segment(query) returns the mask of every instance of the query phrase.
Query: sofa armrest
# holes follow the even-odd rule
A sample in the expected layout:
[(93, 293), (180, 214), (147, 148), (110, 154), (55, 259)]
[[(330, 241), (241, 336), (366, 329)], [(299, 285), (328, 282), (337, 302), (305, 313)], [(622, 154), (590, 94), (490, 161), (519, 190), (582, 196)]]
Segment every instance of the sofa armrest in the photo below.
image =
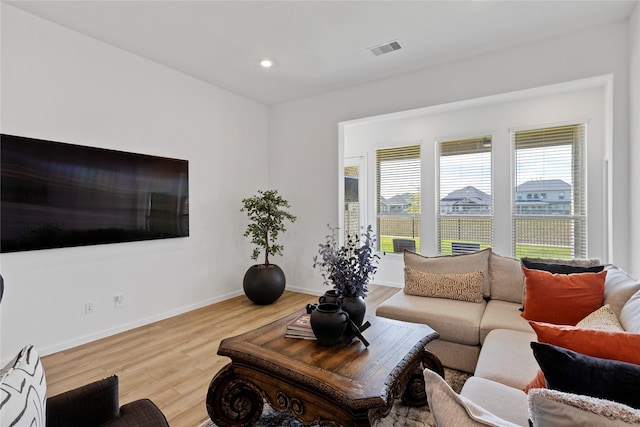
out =
[(140, 399), (124, 405), (120, 408), (120, 416), (106, 423), (101, 427), (170, 427), (166, 418), (159, 408), (149, 399)]
[(118, 377), (115, 375), (51, 397), (47, 399), (46, 418), (47, 427), (83, 426), (88, 427), (99, 426), (119, 416)]

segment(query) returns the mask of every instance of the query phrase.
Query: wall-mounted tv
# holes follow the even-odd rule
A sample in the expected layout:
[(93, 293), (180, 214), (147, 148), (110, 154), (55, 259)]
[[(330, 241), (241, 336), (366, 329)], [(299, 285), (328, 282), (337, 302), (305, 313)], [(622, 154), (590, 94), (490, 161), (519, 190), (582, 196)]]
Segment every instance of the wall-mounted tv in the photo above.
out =
[(189, 236), (189, 210), (188, 161), (77, 145), (2, 134), (0, 138), (0, 253), (158, 239)]

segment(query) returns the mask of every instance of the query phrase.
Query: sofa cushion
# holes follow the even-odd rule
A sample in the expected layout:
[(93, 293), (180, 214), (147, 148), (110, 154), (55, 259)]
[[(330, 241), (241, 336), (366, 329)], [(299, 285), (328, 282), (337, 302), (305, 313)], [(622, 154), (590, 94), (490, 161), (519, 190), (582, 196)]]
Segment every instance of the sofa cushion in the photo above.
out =
[(637, 409), (640, 408), (640, 394), (637, 393), (640, 382), (640, 365), (583, 355), (563, 348), (543, 343), (532, 342), (531, 346), (534, 356), (542, 370), (547, 384), (547, 388), (611, 400), (626, 404)]
[(640, 282), (629, 275), (623, 270), (615, 266), (610, 265), (606, 267), (607, 275), (605, 282), (604, 299), (603, 304), (609, 304), (614, 313), (620, 318), (621, 312), (623, 307), (631, 297), (633, 295), (640, 290)]
[(404, 292), (409, 295), (454, 299), (456, 300), (473, 302), (478, 303), (483, 300), (482, 291), (484, 276), (482, 271), (477, 271), (469, 273), (434, 273), (416, 270), (406, 267), (405, 270), (405, 281)]
[(523, 267), (530, 269), (540, 270), (558, 274), (565, 274), (586, 273), (590, 272), (595, 273), (603, 271), (605, 265), (583, 266), (558, 263), (537, 262), (524, 258), (521, 260)]
[(534, 376), (539, 368), (530, 348), (530, 342), (537, 340), (534, 333), (525, 332), (503, 329), (492, 330), (487, 336), (480, 354), (474, 375), (483, 378), (497, 382), (517, 389), (521, 392), (524, 387)]
[(489, 268), (491, 277), (490, 288), (491, 298), (499, 300), (522, 304), (524, 292), (524, 276), (521, 265), (519, 260), (498, 255), (492, 252), (489, 259)]
[(627, 302), (623, 307), (620, 314), (620, 322), (623, 327), (627, 331), (635, 333), (640, 333), (640, 291), (637, 291)]
[(532, 333), (534, 332), (527, 320), (521, 317), (520, 304), (516, 303), (492, 299), (488, 302), (480, 324), (480, 340), (483, 344), (488, 333), (495, 329), (507, 329)]
[(590, 313), (602, 306), (604, 290), (604, 284), (607, 272), (572, 274), (555, 274), (540, 270), (535, 270), (523, 268), (525, 279), (525, 295), (524, 310), (522, 315), (525, 319), (558, 324), (574, 325)]
[(376, 313), (379, 316), (410, 322), (427, 324), (440, 334), (440, 339), (471, 345), (479, 345), (479, 330), (480, 322), (487, 302), (474, 303), (440, 298), (424, 297), (409, 295), (402, 292), (398, 292), (378, 306)]
[(624, 329), (614, 312), (611, 309), (609, 304), (606, 304), (587, 316), (575, 325), (577, 327), (602, 330), (623, 331)]
[(590, 356), (622, 361), (636, 364), (640, 364), (640, 334), (628, 332), (608, 331), (580, 328), (573, 326), (559, 325), (537, 322), (530, 322), (537, 336), (539, 342), (551, 344)]
[(466, 381), (460, 394), (463, 397), (492, 413), (506, 420), (521, 426), (527, 425), (528, 415), (528, 406), (527, 395), (520, 390), (486, 379), (473, 376)]
[(627, 427), (640, 424), (640, 412), (626, 405), (606, 400), (548, 389), (536, 389), (529, 392), (528, 401), (530, 415), (534, 427), (564, 427), (587, 426), (610, 427)]
[(424, 373), (426, 391), (431, 413), (435, 422), (438, 427), (466, 427), (499, 426), (509, 427), (518, 425), (510, 422), (495, 415), (462, 396), (455, 393), (447, 383), (437, 373), (425, 368)]
[(434, 273), (471, 273), (477, 271), (482, 271), (484, 276), (483, 281), (483, 296), (489, 297), (490, 291), (489, 257), (492, 249), (485, 249), (474, 253), (455, 255), (451, 255), (435, 257), (427, 257), (408, 251), (404, 251), (404, 262), (405, 266), (415, 270)]
[(38, 353), (32, 345), (27, 345), (0, 371), (0, 418), (2, 426), (19, 426), (46, 427), (46, 383), (45, 374)]

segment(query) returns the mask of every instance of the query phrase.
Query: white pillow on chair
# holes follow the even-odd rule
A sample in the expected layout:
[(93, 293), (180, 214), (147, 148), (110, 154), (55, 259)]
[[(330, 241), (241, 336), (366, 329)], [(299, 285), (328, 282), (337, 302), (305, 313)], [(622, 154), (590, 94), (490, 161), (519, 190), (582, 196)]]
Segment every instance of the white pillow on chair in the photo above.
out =
[(44, 371), (37, 352), (32, 345), (28, 345), (20, 351), (16, 357), (0, 371), (0, 418), (2, 425), (20, 427), (24, 426), (33, 427), (45, 427), (46, 409), (46, 381)]
[(485, 426), (504, 427), (516, 427), (516, 425), (501, 418), (493, 414), (456, 393), (438, 374), (426, 368), (424, 371), (425, 384), (428, 402), (434, 420), (437, 427), (481, 427)]

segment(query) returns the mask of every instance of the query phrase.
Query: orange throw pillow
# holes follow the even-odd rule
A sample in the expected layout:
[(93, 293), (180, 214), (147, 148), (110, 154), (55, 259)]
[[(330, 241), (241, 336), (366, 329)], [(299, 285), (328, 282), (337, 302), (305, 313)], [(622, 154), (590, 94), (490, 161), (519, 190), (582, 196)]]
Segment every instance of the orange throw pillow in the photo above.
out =
[(546, 380), (543, 373), (541, 369), (538, 369), (538, 371), (536, 375), (530, 382), (523, 390), (526, 393), (528, 393), (530, 389), (541, 388), (546, 388)]
[(586, 355), (606, 359), (616, 360), (640, 365), (640, 334), (622, 331), (612, 331), (581, 328), (573, 326), (559, 325), (530, 321), (529, 323), (537, 334), (538, 342), (550, 344), (577, 352)]
[(525, 279), (525, 293), (524, 310), (521, 316), (528, 320), (557, 324), (574, 325), (586, 316), (602, 306), (604, 295), (604, 284), (607, 272), (566, 274), (555, 274), (540, 270), (535, 270), (523, 268)]

